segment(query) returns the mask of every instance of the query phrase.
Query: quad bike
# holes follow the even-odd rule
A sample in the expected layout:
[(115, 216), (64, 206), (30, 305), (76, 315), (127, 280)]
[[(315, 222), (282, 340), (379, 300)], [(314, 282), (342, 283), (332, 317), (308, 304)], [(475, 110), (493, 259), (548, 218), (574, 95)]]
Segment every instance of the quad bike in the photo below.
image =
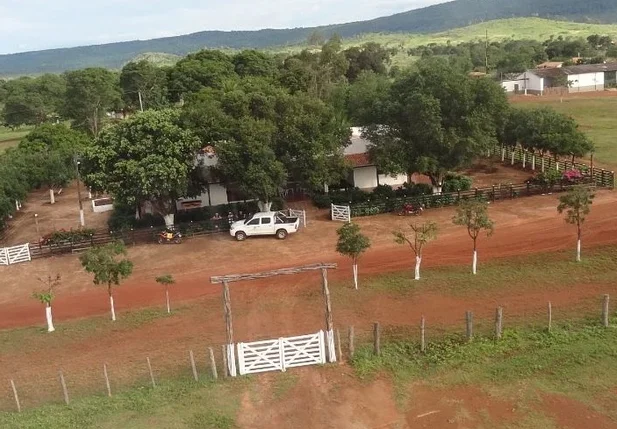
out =
[(180, 244), (182, 241), (182, 236), (180, 232), (171, 232), (163, 231), (158, 234), (158, 243), (161, 244), (167, 244), (171, 243), (176, 244)]
[(424, 209), (422, 205), (416, 206), (415, 206), (411, 204), (406, 204), (401, 208), (403, 209), (399, 212), (399, 216), (417, 216), (421, 215)]

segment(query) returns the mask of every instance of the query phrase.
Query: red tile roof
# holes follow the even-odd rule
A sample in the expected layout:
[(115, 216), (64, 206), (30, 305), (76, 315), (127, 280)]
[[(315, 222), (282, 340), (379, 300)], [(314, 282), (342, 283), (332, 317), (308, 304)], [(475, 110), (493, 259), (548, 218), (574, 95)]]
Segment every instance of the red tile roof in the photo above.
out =
[(345, 159), (351, 163), (351, 164), (354, 168), (359, 167), (371, 166), (374, 164), (370, 161), (367, 153), (359, 153), (361, 154), (357, 154), (345, 155)]

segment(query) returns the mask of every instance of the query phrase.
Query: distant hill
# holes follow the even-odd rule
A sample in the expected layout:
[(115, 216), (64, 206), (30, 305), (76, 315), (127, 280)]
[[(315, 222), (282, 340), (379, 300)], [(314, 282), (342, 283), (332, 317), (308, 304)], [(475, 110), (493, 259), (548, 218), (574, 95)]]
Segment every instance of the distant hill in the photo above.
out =
[(345, 38), (353, 37), (368, 33), (419, 33), (423, 34), (444, 31), (496, 19), (519, 17), (540, 17), (580, 22), (617, 23), (617, 0), (456, 0), (450, 2), (366, 21), (318, 27), (275, 30), (269, 29), (254, 31), (207, 31), (181, 36), (139, 41), (124, 42), (101, 45), (30, 52), (0, 56), (0, 75), (13, 75), (55, 72), (92, 66), (118, 68), (135, 56), (150, 52), (182, 55), (205, 48), (261, 48), (299, 44), (317, 30), (327, 36), (335, 32)]

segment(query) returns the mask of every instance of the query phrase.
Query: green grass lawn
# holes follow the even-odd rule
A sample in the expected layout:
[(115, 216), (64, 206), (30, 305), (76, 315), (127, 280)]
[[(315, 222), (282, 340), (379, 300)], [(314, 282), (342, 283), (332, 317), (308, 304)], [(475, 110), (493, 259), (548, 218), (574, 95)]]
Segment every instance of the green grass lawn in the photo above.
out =
[(596, 147), (596, 160), (608, 166), (617, 167), (617, 121), (615, 114), (617, 110), (617, 97), (590, 97), (564, 98), (562, 102), (558, 99), (544, 99), (536, 97), (528, 102), (516, 102), (515, 106), (522, 106), (532, 108), (543, 106), (551, 107), (558, 111), (571, 116), (579, 123), (581, 128), (592, 140)]
[(8, 128), (0, 126), (0, 153), (10, 147), (16, 146), (22, 138), (26, 136), (32, 129), (32, 127), (22, 127), (16, 130), (12, 130)]

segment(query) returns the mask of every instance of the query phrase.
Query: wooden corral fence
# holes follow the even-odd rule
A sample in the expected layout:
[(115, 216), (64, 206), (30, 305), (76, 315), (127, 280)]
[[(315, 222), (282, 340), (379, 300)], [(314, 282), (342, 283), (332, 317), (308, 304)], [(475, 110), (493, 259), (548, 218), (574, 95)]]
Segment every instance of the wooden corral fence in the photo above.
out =
[(502, 146), (498, 146), (488, 153), (491, 156), (499, 156), (504, 164), (514, 166), (521, 167), (528, 170), (538, 172), (544, 172), (551, 169), (561, 171), (566, 171), (575, 169), (586, 175), (598, 186), (604, 188), (614, 188), (615, 182), (615, 172), (607, 170), (582, 163), (572, 161), (567, 159), (559, 160), (549, 156), (531, 152), (520, 147)]

